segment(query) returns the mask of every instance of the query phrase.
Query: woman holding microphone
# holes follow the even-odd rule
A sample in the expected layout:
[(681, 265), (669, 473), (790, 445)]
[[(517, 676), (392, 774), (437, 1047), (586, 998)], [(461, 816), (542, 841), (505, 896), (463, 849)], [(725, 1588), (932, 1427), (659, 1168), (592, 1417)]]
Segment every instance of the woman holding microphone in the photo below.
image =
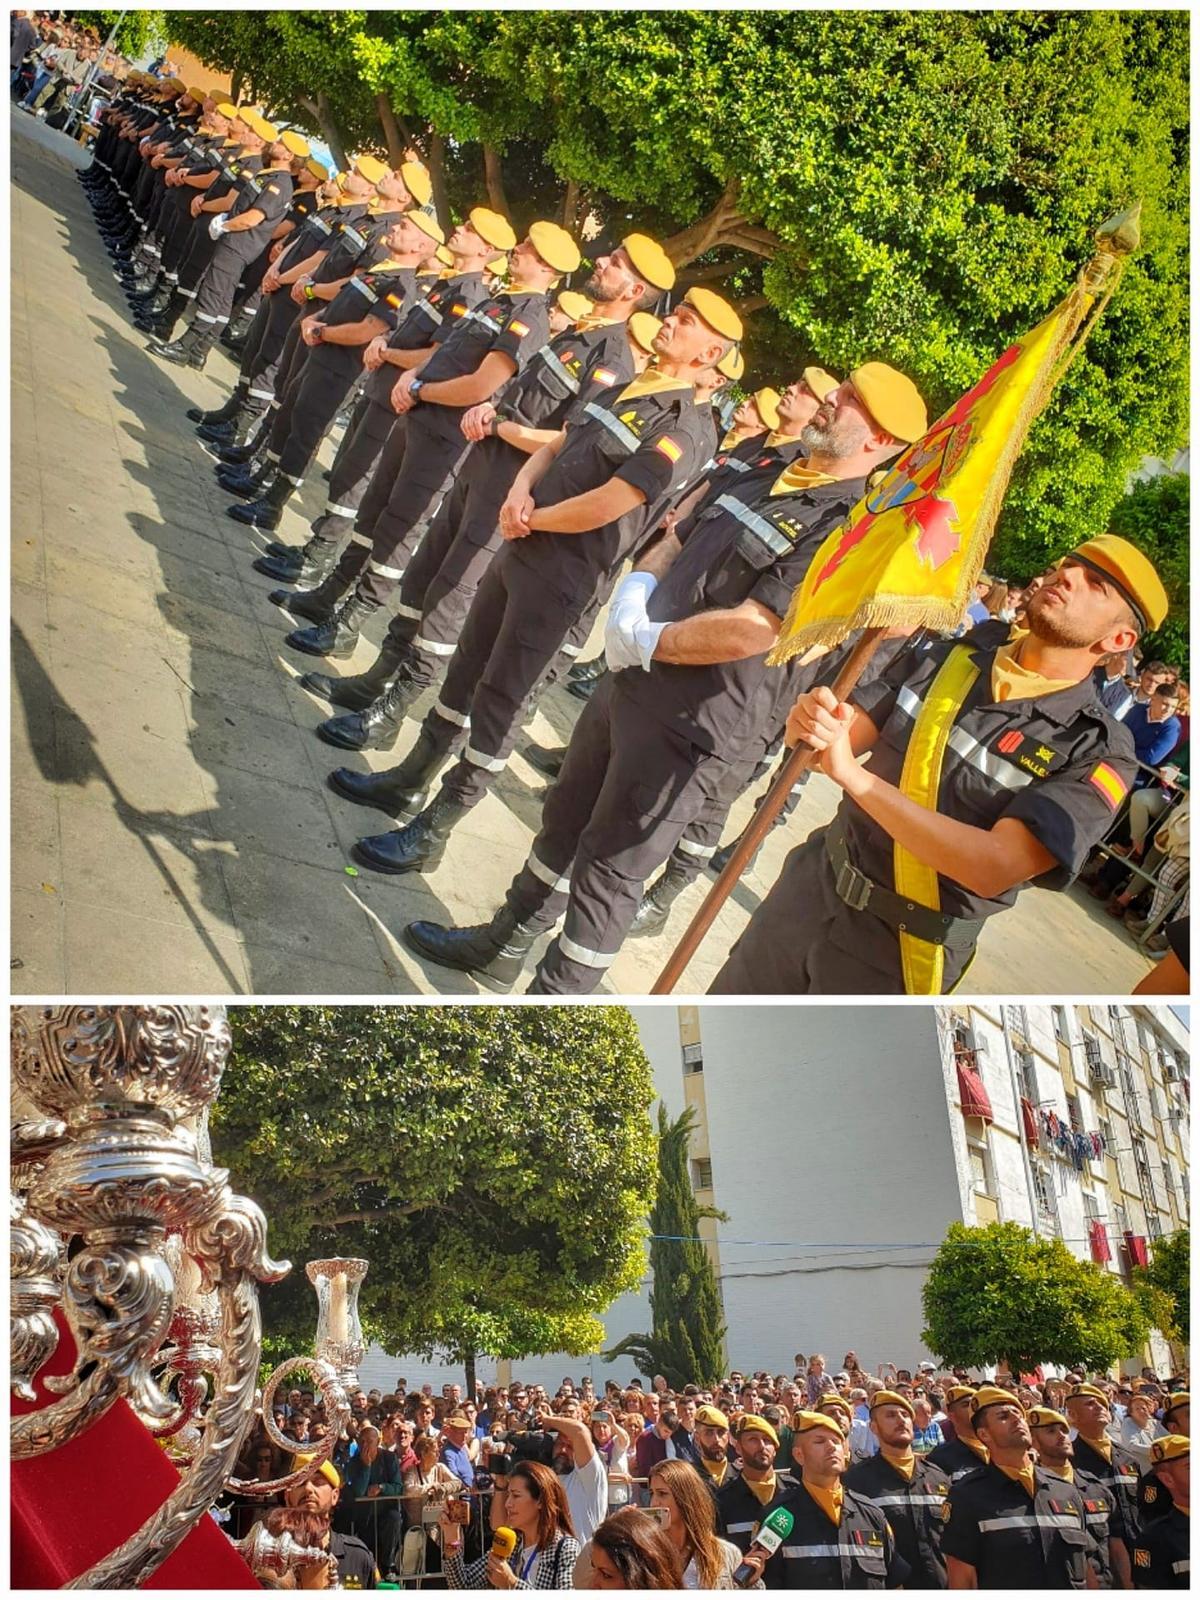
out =
[[(463, 1559), (464, 1522), (455, 1519), (451, 1501), (441, 1522), (444, 1577), (451, 1589), (571, 1589), (580, 1547), (574, 1533), (565, 1495), (555, 1472), (540, 1463), (521, 1461), (516, 1464), (503, 1485), (497, 1484), (492, 1501), (493, 1544), (489, 1554), (468, 1566)], [(515, 1544), (508, 1548), (512, 1533), (516, 1536)]]

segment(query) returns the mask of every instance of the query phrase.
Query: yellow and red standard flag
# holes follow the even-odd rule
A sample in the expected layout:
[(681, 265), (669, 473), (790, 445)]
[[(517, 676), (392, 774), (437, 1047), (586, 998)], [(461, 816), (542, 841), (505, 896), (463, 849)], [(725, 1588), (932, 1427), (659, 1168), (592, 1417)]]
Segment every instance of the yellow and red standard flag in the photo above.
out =
[(983, 564), (1009, 479), (1032, 424), (1048, 400), (1057, 381), (1107, 301), (1111, 288), (1095, 303), (1110, 269), (1136, 245), (1137, 210), (1114, 219), (1096, 236), (1099, 249), (1068, 296), (1043, 322), (1003, 352), (978, 382), (915, 443), (904, 450), (881, 481), (872, 488), (817, 552), (793, 600), (769, 662), (780, 665), (814, 645), (837, 645), (853, 631), (870, 627), (925, 627), (950, 633), (961, 623)]

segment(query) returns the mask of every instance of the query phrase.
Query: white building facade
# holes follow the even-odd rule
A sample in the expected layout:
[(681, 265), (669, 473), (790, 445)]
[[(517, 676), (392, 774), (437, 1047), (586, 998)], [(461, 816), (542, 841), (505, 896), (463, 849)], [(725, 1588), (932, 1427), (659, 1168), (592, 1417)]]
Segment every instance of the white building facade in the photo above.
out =
[[(1073, 1252), (1125, 1275), (1154, 1240), (1188, 1222), (1188, 1031), (1167, 1007), (946, 1004), (936, 1007), (650, 1006), (633, 1008), (659, 1094), (672, 1116), (690, 1103), (697, 1113), (690, 1160), (697, 1199), (726, 1213), (727, 1221), (701, 1224), (722, 1289), (730, 1367), (791, 1373), (794, 1355), (822, 1352), (833, 1371), (852, 1348), (868, 1370), (887, 1360), (906, 1367), (934, 1354), (923, 1345), (921, 1294), (929, 1264), (951, 1222), (1013, 1221), (1063, 1239)], [(632, 1377), (632, 1363), (606, 1364), (599, 1356), (535, 1358), (516, 1364), (519, 1377), (555, 1388), (563, 1376)], [(372, 1350), (362, 1370), (363, 1386), (461, 1381), (461, 1372)], [(640, 1292), (621, 1298), (606, 1317), (607, 1344), (649, 1328), (648, 1277)], [(1145, 1356), (1165, 1368), (1171, 1355), (1159, 1339)], [(490, 1381), (497, 1368), (482, 1361), (479, 1375)]]

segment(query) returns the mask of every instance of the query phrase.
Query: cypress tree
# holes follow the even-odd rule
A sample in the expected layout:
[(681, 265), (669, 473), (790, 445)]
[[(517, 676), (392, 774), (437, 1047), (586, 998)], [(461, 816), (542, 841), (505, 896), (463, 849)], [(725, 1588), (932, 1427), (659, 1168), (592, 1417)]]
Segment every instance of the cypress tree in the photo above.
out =
[(652, 1238), (649, 1255), (653, 1284), (650, 1294), (652, 1329), (649, 1334), (630, 1335), (604, 1356), (609, 1363), (624, 1355), (632, 1358), (643, 1376), (664, 1375), (673, 1389), (690, 1382), (711, 1386), (723, 1375), (725, 1328), (716, 1278), (706, 1247), (697, 1236), (701, 1219), (727, 1220), (723, 1212), (697, 1205), (689, 1175), (689, 1143), (696, 1116), (690, 1106), (673, 1122), (659, 1104), (658, 1190), (650, 1216)]

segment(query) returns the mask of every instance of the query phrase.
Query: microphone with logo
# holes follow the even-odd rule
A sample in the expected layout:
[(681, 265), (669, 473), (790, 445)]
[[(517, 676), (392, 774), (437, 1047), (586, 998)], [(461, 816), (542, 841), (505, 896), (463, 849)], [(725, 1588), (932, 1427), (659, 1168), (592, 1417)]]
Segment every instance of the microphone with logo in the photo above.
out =
[[(777, 1552), (794, 1527), (794, 1515), (784, 1507), (777, 1507), (764, 1520), (754, 1535), (748, 1555), (757, 1548), (765, 1552), (768, 1558)], [(744, 1588), (755, 1582), (758, 1576), (758, 1567), (744, 1560), (733, 1573), (733, 1582), (736, 1587)]]
[(516, 1548), (518, 1541), (517, 1532), (506, 1526), (499, 1526), (494, 1531), (489, 1554), (498, 1558), (503, 1561), (507, 1561)]

